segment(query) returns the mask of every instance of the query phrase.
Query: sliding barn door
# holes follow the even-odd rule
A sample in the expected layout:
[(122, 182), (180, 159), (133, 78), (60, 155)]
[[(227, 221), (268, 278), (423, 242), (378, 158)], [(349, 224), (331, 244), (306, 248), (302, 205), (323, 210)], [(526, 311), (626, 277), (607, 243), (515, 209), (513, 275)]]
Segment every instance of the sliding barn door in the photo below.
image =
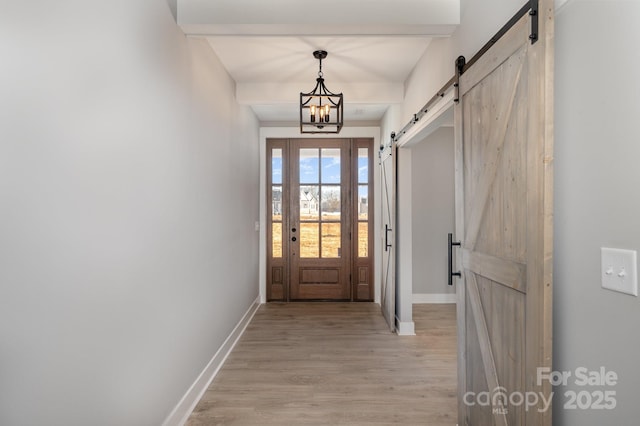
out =
[[(545, 404), (551, 393), (548, 381), (538, 381), (537, 369), (551, 367), (552, 345), (551, 301), (552, 295), (552, 68), (551, 11), (541, 11), (539, 41), (530, 43), (530, 16), (526, 15), (459, 78), (460, 100), (456, 108), (456, 237), (462, 241), (458, 254), (458, 265), (463, 277), (457, 282), (459, 350), (459, 424), (474, 426), (505, 425), (551, 425), (551, 407)], [(526, 401), (537, 404), (528, 407)]]
[(382, 312), (391, 330), (395, 332), (395, 315), (396, 311), (395, 290), (395, 244), (396, 190), (396, 167), (397, 149), (395, 143), (392, 143), (380, 152), (381, 171), (382, 219), (382, 263), (381, 286), (381, 306)]

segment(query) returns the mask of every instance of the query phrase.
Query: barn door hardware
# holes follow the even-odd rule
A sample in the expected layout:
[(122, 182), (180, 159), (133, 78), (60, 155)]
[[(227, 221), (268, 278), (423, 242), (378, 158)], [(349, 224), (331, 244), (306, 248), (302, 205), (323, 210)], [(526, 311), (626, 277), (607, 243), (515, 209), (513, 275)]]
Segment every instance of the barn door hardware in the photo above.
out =
[(459, 93), (459, 81), (460, 77), (465, 71), (466, 60), (464, 56), (459, 56), (455, 62), (455, 79), (454, 86), (455, 90), (454, 103), (458, 103), (460, 98)]
[(467, 70), (481, 57), (518, 22), (527, 14), (531, 17), (530, 21), (531, 27), (529, 38), (532, 44), (536, 43), (539, 38), (539, 0), (526, 0), (525, 4), (516, 13), (473, 57), (467, 61), (463, 56), (458, 57), (455, 62), (455, 73), (450, 79), (427, 103), (418, 113), (414, 115), (404, 128), (397, 133), (396, 142), (400, 140), (407, 132), (427, 111), (430, 107), (452, 87), (455, 89), (454, 98), (454, 102), (458, 103), (460, 99), (459, 94), (459, 77)]
[(388, 235), (392, 230), (386, 223), (385, 226), (385, 251), (388, 251), (389, 248), (392, 247), (392, 244), (389, 244), (389, 240)]
[(529, 38), (532, 44), (536, 43), (538, 39), (539, 25), (539, 0), (530, 0), (530, 9), (529, 14), (531, 17), (531, 32)]
[(448, 285), (453, 286), (453, 276), (461, 277), (461, 271), (453, 272), (453, 246), (460, 246), (462, 242), (454, 242), (452, 233), (448, 233)]

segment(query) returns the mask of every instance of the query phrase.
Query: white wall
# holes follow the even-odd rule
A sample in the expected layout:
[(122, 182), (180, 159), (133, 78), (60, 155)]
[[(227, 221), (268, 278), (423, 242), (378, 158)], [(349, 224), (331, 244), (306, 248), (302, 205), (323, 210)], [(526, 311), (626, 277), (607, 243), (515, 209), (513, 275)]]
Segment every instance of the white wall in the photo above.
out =
[(397, 333), (401, 335), (415, 335), (415, 325), (412, 318), (413, 293), (412, 288), (413, 278), (412, 274), (413, 250), (412, 242), (413, 238), (412, 222), (412, 150), (400, 148), (396, 151), (397, 155), (397, 165), (396, 174), (397, 182), (396, 201), (397, 205), (396, 222), (392, 227), (396, 235), (395, 245), (396, 249), (395, 254), (397, 259), (395, 271), (396, 283), (396, 311)]
[(637, 123), (640, 110), (640, 80), (636, 77), (640, 64), (637, 45), (640, 38), (640, 3), (636, 1), (598, 1), (571, 1), (558, 13), (556, 26), (555, 209), (554, 365), (556, 370), (572, 371), (583, 366), (596, 371), (602, 366), (617, 373), (620, 381), (615, 387), (569, 387), (574, 390), (598, 391), (611, 390), (616, 391), (617, 407), (613, 410), (563, 410), (565, 388), (556, 389), (554, 424), (573, 426), (629, 425), (638, 423), (638, 391), (640, 387), (640, 371), (638, 367), (640, 310), (639, 298), (601, 289), (600, 277), (600, 246), (640, 250), (640, 166), (640, 130)]
[(89, 2), (67, 0), (11, 2), (0, 14), (0, 296), (0, 425), (158, 425), (164, 420), (258, 295), (258, 235), (253, 228), (258, 216), (258, 123), (252, 112), (234, 102), (234, 84), (204, 41), (187, 40), (176, 26), (166, 1), (133, 2), (129, 1)]
[(425, 139), (412, 147), (412, 199), (413, 289), (415, 295), (455, 294), (455, 287), (447, 285), (447, 234), (454, 231), (454, 136), (453, 127), (441, 127)]

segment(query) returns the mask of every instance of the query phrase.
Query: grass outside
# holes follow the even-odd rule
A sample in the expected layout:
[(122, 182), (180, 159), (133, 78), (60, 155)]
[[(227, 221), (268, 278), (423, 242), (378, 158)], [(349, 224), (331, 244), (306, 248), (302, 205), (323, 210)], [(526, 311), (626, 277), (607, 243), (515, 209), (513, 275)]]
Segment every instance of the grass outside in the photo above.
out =
[[(322, 250), (322, 258), (336, 258), (340, 256), (341, 240), (341, 225), (337, 222), (325, 222), (321, 224), (317, 223), (301, 223), (299, 232), (300, 244), (300, 256), (303, 258), (320, 258), (320, 250)], [(274, 222), (272, 225), (272, 240), (273, 257), (283, 257), (282, 248), (283, 226), (281, 222)], [(358, 257), (368, 257), (368, 222), (359, 222), (357, 235), (358, 241)], [(322, 241), (322, 247), (320, 248), (320, 241)]]

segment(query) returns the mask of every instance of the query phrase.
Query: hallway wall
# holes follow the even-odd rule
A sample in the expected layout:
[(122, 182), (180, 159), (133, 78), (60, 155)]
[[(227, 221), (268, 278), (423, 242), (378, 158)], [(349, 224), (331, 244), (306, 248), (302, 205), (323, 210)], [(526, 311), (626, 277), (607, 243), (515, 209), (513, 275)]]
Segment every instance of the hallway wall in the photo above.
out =
[(0, 15), (0, 298), (0, 425), (158, 425), (166, 418), (258, 295), (258, 236), (253, 223), (258, 220), (259, 178), (258, 122), (249, 108), (235, 104), (234, 84), (205, 41), (186, 38), (175, 24), (167, 1), (54, 2), (31, 0), (7, 4)]
[(454, 134), (453, 127), (440, 127), (425, 139), (412, 147), (412, 198), (413, 268), (413, 295), (434, 295), (455, 294), (455, 287), (447, 285), (447, 252), (446, 247), (447, 233), (454, 232)]
[[(640, 38), (640, 2), (618, 0), (583, 1), (574, 0), (567, 3), (557, 15), (556, 44), (555, 221), (554, 361), (555, 369), (573, 372), (567, 388), (556, 388), (554, 424), (573, 426), (587, 426), (637, 424), (637, 393), (640, 388), (640, 371), (637, 366), (637, 355), (640, 351), (638, 328), (640, 321), (640, 300), (636, 297), (601, 289), (600, 246), (640, 251), (640, 200), (638, 189), (640, 182), (640, 131), (637, 122), (640, 111), (640, 80), (632, 77), (640, 67), (640, 56), (637, 52), (637, 42)], [(615, 410), (563, 410), (564, 391), (592, 392), (615, 391), (616, 404)], [(615, 386), (575, 386), (575, 370), (578, 366), (597, 371), (602, 367), (617, 374), (619, 379)], [(592, 31), (603, 23), (607, 23), (606, 30)]]

